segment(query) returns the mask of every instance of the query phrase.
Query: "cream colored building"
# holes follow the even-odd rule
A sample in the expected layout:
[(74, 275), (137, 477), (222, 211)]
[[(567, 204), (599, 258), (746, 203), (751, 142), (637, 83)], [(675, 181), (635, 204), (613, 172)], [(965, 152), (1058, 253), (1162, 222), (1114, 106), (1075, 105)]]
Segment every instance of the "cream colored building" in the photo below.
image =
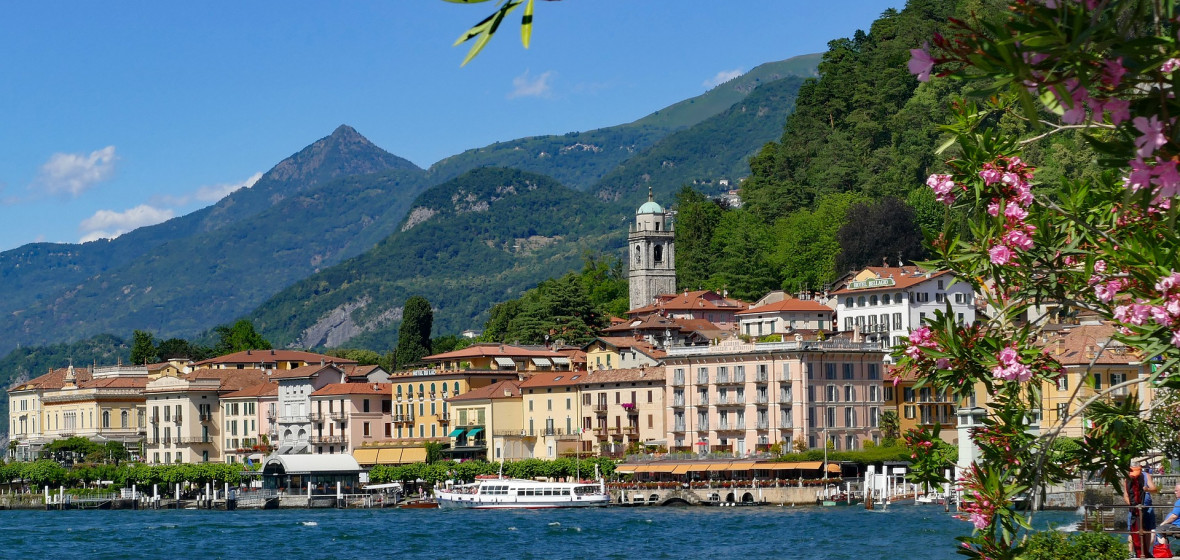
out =
[(519, 437), (523, 446), (531, 449), (531, 457), (554, 459), (563, 455), (575, 454), (579, 452), (580, 429), (582, 410), (578, 381), (586, 372), (545, 372), (536, 374), (520, 383), (524, 421), (524, 427)]
[(324, 386), (311, 394), (311, 406), (312, 432), (310, 440), (313, 454), (352, 454), (354, 449), (365, 446), (392, 442), (391, 385), (387, 383), (340, 383)]
[(666, 353), (641, 337), (629, 336), (620, 337), (598, 337), (582, 348), (586, 352), (587, 370), (593, 371), (598, 370), (625, 369), (657, 366)]
[(524, 431), (524, 420), (519, 382), (515, 380), (505, 380), (449, 398), (456, 419), (452, 430), (448, 435), (452, 445), (448, 452), (456, 460), (481, 458), (489, 461), (516, 460), (533, 457), (532, 447), (523, 442), (519, 435)]
[(620, 456), (631, 442), (641, 442), (652, 445), (667, 445), (665, 423), (665, 370), (661, 367), (589, 371), (577, 380), (582, 401), (581, 428), (582, 452)]
[(256, 369), (199, 369), (174, 377), (163, 377), (147, 384), (143, 391), (150, 426), (145, 443), (145, 459), (152, 463), (168, 463), (227, 462), (227, 450), (236, 453), (241, 443), (241, 434), (250, 428), (249, 420), (230, 419), (226, 416), (219, 396), (251, 386), (267, 383), (267, 372)]
[[(266, 382), (221, 395), (221, 410), (226, 426), (230, 428), (230, 435), (224, 439), (225, 461), (232, 463), (259, 462), (275, 448), (274, 444), (277, 440), (277, 403), (278, 387), (276, 383)], [(233, 427), (238, 430), (237, 434), (233, 434)]]

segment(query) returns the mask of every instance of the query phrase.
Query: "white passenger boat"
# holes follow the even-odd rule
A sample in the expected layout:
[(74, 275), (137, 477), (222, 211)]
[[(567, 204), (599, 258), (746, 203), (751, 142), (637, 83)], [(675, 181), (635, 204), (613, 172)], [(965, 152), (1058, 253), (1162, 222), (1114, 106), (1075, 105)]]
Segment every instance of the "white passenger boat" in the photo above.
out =
[(435, 497), (440, 508), (501, 509), (531, 509), (603, 506), (610, 504), (610, 497), (601, 478), (598, 482), (543, 482), (531, 480), (502, 478), (479, 478), (473, 483), (435, 490)]

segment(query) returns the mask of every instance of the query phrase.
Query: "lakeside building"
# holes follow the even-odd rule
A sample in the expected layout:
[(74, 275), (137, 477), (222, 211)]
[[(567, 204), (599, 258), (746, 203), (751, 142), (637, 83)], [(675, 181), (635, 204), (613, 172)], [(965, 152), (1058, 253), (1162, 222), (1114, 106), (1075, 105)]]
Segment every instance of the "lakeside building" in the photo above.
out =
[(1088, 422), (1085, 414), (1072, 417), (1069, 402), (1085, 402), (1100, 392), (1107, 391), (1109, 400), (1119, 404), (1130, 398), (1137, 398), (1144, 410), (1149, 409), (1153, 396), (1151, 388), (1144, 384), (1118, 385), (1151, 376), (1151, 364), (1143, 361), (1139, 353), (1114, 339), (1115, 328), (1112, 324), (1091, 320), (1084, 320), (1078, 325), (1059, 324), (1051, 326), (1039, 341), (1050, 355), (1064, 365), (1065, 373), (1054, 383), (1045, 384), (1042, 389), (1041, 429), (1047, 429), (1065, 421), (1061, 434), (1070, 437), (1082, 437)]
[(729, 335), (727, 331), (703, 319), (684, 319), (668, 317), (655, 312), (647, 315), (621, 321), (603, 330), (603, 335), (612, 337), (632, 337), (639, 338), (654, 346), (665, 348), (673, 346), (687, 346), (706, 345), (712, 340)]
[(45, 374), (9, 390), (10, 439), (17, 442), (12, 455), (19, 460), (35, 460), (40, 450), (51, 441), (77, 436), (100, 442), (119, 441), (130, 451), (137, 454), (146, 430), (143, 390), (150, 379), (147, 367), (118, 365), (109, 367), (77, 368), (71, 365)]
[(739, 324), (739, 332), (749, 337), (760, 337), (784, 333), (791, 333), (797, 330), (835, 330), (833, 309), (814, 300), (785, 297), (776, 301), (758, 304), (736, 314)]
[(532, 450), (520, 437), (524, 430), (520, 381), (509, 379), (471, 390), (448, 399), (454, 410), (456, 421), (448, 437), (452, 445), (447, 452), (455, 460), (472, 459), (484, 459), (488, 461), (517, 460), (532, 457)]
[(951, 444), (957, 444), (958, 438), (956, 414), (961, 405), (971, 408), (975, 406), (975, 400), (973, 396), (965, 402), (958, 402), (950, 390), (939, 391), (928, 385), (916, 389), (917, 379), (911, 374), (901, 375), (896, 384), (891, 381), (886, 382), (883, 387), (887, 409), (895, 411), (898, 419), (898, 435), (903, 438), (909, 429), (931, 428), (938, 424), (940, 431), (940, 438)]
[(640, 307), (634, 307), (626, 313), (633, 320), (655, 314), (675, 319), (707, 321), (722, 331), (727, 332), (735, 331), (739, 327), (737, 314), (749, 308), (749, 304), (740, 300), (729, 298), (727, 294), (709, 290), (685, 291), (681, 293), (671, 292), (662, 292), (654, 297), (654, 302)]
[(581, 452), (620, 457), (631, 443), (642, 442), (652, 445), (666, 445), (664, 417), (665, 401), (665, 375), (662, 366), (590, 371), (576, 380), (582, 400)]
[(225, 450), (225, 461), (231, 463), (258, 462), (275, 449), (272, 443), (278, 441), (277, 405), (278, 393), (278, 384), (270, 381), (224, 394), (220, 396), (222, 415), (226, 422), (230, 424), (236, 423), (240, 428), (240, 437), (232, 435), (226, 439)]
[(531, 457), (553, 459), (562, 455), (577, 454), (579, 450), (580, 430), (579, 425), (583, 410), (577, 381), (585, 374), (584, 370), (568, 372), (545, 372), (537, 373), (520, 383), (525, 426), (519, 437), (527, 447), (531, 446)]
[(143, 391), (150, 427), (144, 443), (144, 460), (153, 463), (210, 462), (223, 462), (231, 443), (230, 438), (238, 438), (239, 424), (237, 420), (231, 422), (223, 413), (219, 395), (234, 392), (249, 386), (267, 383), (267, 372), (257, 369), (213, 369), (201, 368), (172, 377), (162, 377), (146, 384)]
[(250, 369), (273, 370), (289, 370), (318, 364), (325, 365), (330, 363), (339, 366), (357, 366), (357, 361), (298, 350), (273, 350), (247, 350), (233, 353), (193, 363), (187, 365), (188, 370), (204, 368), (211, 369)]
[(392, 412), (391, 383), (371, 383), (347, 382), (327, 385), (311, 393), (311, 410), (309, 417), (313, 424), (313, 432), (309, 440), (312, 445), (314, 454), (350, 454), (360, 446), (392, 441)]
[(900, 339), (912, 330), (921, 326), (923, 320), (934, 317), (935, 311), (945, 311), (948, 304), (959, 323), (970, 325), (976, 320), (974, 294), (970, 285), (964, 282), (954, 282), (954, 276), (948, 271), (928, 271), (914, 265), (895, 267), (867, 267), (841, 283), (830, 295), (834, 302), (841, 332), (857, 334), (866, 340), (883, 342), (891, 346), (900, 344)]
[(665, 355), (664, 351), (640, 338), (634, 337), (599, 337), (582, 347), (586, 354), (588, 371), (649, 367), (657, 365)]
[[(281, 455), (311, 453), (312, 447), (311, 437), (313, 426), (311, 415), (311, 397), (312, 393), (330, 384), (345, 382), (346, 376), (343, 369), (333, 364), (300, 366), (290, 369), (274, 371), (270, 376), (278, 384), (278, 428), (279, 436), (277, 453)], [(333, 429), (343, 429), (344, 417), (327, 419), (335, 425)]]
[(793, 341), (763, 343), (747, 342), (732, 338), (707, 347), (669, 347), (665, 365), (669, 401), (667, 409), (667, 437), (674, 451), (728, 451), (739, 455), (765, 450), (778, 442), (788, 447), (798, 441), (810, 448), (821, 447), (826, 439), (837, 450), (861, 449), (866, 441), (880, 442), (879, 417), (887, 405), (883, 397), (884, 357), (889, 353), (881, 342), (857, 342), (848, 337), (834, 337), (822, 332), (797, 332)]

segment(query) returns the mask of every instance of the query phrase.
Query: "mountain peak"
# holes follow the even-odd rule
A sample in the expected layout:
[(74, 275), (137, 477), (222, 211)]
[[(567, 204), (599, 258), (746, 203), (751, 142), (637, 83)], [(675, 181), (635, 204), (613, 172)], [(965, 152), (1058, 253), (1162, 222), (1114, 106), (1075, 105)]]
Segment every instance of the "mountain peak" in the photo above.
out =
[(299, 152), (284, 160), (269, 171), (265, 177), (277, 182), (300, 181), (306, 187), (341, 176), (373, 173), (393, 169), (418, 169), (413, 163), (389, 153), (375, 145), (349, 125), (341, 124), (330, 135), (316, 141)]
[(346, 124), (342, 124), (337, 127), (327, 139), (334, 139), (338, 141), (353, 142), (358, 142), (370, 143), (367, 139), (352, 127)]

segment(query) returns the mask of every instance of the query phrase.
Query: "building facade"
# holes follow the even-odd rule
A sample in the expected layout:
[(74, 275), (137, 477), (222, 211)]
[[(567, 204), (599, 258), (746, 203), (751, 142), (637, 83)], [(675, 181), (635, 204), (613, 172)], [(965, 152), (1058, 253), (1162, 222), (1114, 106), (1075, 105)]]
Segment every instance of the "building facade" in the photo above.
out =
[(642, 443), (654, 446), (666, 446), (665, 433), (665, 373), (662, 367), (639, 368), (589, 371), (577, 380), (581, 396), (582, 422), (582, 452), (596, 452), (602, 455), (621, 456), (632, 443)]
[(835, 305), (840, 331), (859, 335), (865, 339), (885, 342), (890, 345), (900, 344), (900, 339), (914, 329), (920, 327), (925, 319), (934, 317), (936, 311), (946, 311), (948, 304), (958, 323), (970, 325), (975, 322), (975, 304), (973, 290), (968, 283), (954, 282), (954, 278), (948, 271), (930, 272), (915, 266), (898, 267), (868, 267), (846, 280), (831, 294)]

